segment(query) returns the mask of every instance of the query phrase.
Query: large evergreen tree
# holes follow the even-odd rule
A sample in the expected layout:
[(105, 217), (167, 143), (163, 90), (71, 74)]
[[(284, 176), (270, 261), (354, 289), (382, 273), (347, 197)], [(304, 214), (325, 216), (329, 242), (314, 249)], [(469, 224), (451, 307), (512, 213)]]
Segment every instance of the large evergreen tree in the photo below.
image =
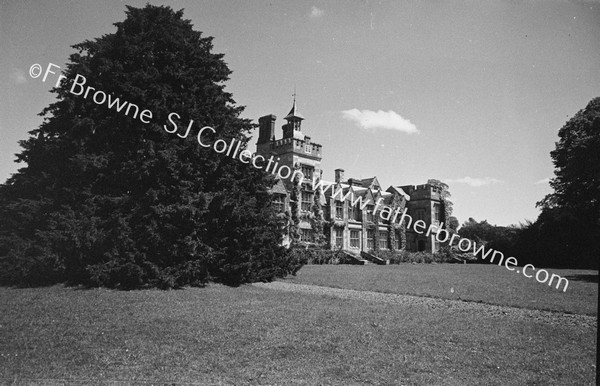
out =
[[(204, 126), (214, 127), (217, 133), (206, 137), (205, 142), (236, 139), (246, 145), (253, 123), (239, 117), (242, 110), (223, 88), (230, 72), (221, 54), (212, 53), (212, 39), (194, 31), (190, 22), (170, 8), (147, 5), (141, 9), (128, 7), (126, 20), (116, 23), (117, 32), (75, 45), (61, 85), (54, 89), (58, 99), (41, 113), (46, 119), (22, 145), (18, 160), (26, 164), (0, 188), (0, 281), (7, 283), (35, 283), (64, 281), (94, 285), (129, 287), (152, 285), (168, 287), (190, 284), (202, 284), (211, 279), (235, 285), (244, 282), (271, 279), (294, 271), (281, 244), (280, 224), (271, 208), (269, 189), (273, 183), (272, 177), (239, 161), (200, 146), (195, 139), (199, 129)], [(88, 85), (151, 111), (153, 115), (148, 124), (137, 119), (69, 91), (77, 74), (84, 76)], [(167, 118), (172, 111), (179, 114), (177, 133), (167, 133), (173, 128)], [(195, 122), (187, 139), (181, 138), (190, 120)]]

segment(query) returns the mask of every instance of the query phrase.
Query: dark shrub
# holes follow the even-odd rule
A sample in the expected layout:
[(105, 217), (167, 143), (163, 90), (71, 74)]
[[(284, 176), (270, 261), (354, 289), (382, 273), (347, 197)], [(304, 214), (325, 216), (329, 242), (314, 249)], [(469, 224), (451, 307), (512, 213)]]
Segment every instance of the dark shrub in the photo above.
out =
[(403, 251), (392, 252), (388, 251), (380, 251), (378, 254), (379, 257), (389, 260), (390, 264), (409, 263), (423, 263), (442, 262), (439, 255), (423, 252), (415, 252), (407, 251), (403, 250)]
[(328, 250), (309, 247), (299, 247), (290, 249), (290, 253), (294, 260), (302, 264), (343, 264), (345, 260), (345, 254), (340, 250)]

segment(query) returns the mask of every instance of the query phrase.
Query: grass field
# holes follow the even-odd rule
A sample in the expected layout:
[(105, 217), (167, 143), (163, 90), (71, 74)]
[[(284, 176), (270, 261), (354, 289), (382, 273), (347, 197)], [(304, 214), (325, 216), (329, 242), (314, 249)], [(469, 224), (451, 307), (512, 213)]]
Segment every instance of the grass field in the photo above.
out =
[[(272, 290), (253, 286), (231, 288), (219, 285), (210, 285), (206, 288), (192, 288), (174, 291), (145, 290), (128, 292), (103, 289), (80, 290), (60, 286), (30, 289), (0, 288), (0, 379), (9, 384), (31, 384), (32, 379), (44, 380), (37, 384), (47, 384), (52, 379), (78, 384), (90, 384), (117, 381), (185, 382), (203, 384), (321, 384), (354, 385), (360, 384), (457, 385), (594, 384), (596, 340), (596, 327), (548, 324), (541, 320), (486, 316), (478, 313), (369, 302)], [(354, 287), (363, 275), (371, 278), (361, 285), (394, 292), (404, 288), (392, 285), (394, 276), (401, 282), (408, 280), (406, 270), (437, 276), (441, 294), (446, 282), (468, 281), (475, 271), (462, 274), (459, 268), (473, 269), (469, 266), (435, 265), (400, 267), (306, 266), (290, 282), (316, 282), (329, 276), (336, 286)], [(488, 282), (497, 276), (495, 270), (484, 285), (501, 288), (501, 284)], [(540, 298), (541, 308), (551, 307), (557, 300), (547, 301)], [(582, 284), (580, 291), (595, 292), (594, 285)], [(557, 292), (566, 304), (576, 297)], [(563, 304), (564, 309), (585, 310), (585, 305), (571, 306)], [(427, 291), (426, 285), (413, 284), (412, 290)], [(471, 283), (479, 293), (487, 290)]]
[(437, 297), (445, 299), (458, 299), (533, 309), (551, 310), (578, 314), (597, 315), (598, 287), (598, 271), (586, 270), (570, 270), (548, 269), (549, 273), (555, 273), (569, 279), (569, 285), (566, 291), (559, 290), (496, 265), (472, 264), (405, 264), (382, 266), (370, 264), (365, 266), (345, 265), (311, 265), (303, 267), (295, 277), (290, 277), (286, 280), (292, 283), (307, 284), (367, 291)]

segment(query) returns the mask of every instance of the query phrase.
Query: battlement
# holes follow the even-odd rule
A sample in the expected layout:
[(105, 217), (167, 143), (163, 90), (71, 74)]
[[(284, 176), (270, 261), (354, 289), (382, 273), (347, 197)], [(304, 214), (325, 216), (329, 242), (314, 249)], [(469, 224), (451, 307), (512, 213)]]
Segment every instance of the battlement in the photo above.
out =
[(292, 152), (320, 158), (322, 157), (322, 145), (314, 142), (310, 142), (310, 137), (304, 137), (307, 139), (289, 138), (282, 138), (278, 140), (273, 140), (268, 143), (269, 150), (279, 154), (283, 152)]
[(402, 189), (411, 197), (411, 201), (420, 200), (441, 200), (441, 196), (440, 196), (442, 189), (439, 187), (429, 184), (421, 184), (419, 185), (411, 185), (401, 186)]

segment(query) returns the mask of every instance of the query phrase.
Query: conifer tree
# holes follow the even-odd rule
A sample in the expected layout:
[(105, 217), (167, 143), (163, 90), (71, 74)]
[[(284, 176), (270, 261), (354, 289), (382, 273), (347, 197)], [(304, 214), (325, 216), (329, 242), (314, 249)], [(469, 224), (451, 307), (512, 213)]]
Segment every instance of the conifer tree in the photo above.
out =
[[(2, 282), (33, 284), (58, 281), (129, 288), (151, 285), (166, 287), (204, 283), (210, 279), (233, 285), (285, 275), (298, 267), (290, 267), (285, 249), (281, 247), (280, 223), (271, 207), (269, 189), (273, 183), (272, 177), (240, 161), (200, 146), (195, 137), (202, 126), (212, 126), (217, 133), (205, 136), (205, 144), (219, 139), (240, 141), (245, 149), (253, 123), (238, 116), (243, 110), (223, 87), (230, 73), (222, 54), (213, 53), (212, 39), (193, 29), (191, 23), (169, 7), (148, 5), (142, 8), (127, 7), (126, 20), (115, 24), (117, 32), (75, 45), (60, 86), (54, 89), (58, 99), (41, 113), (46, 119), (22, 145), (18, 160), (26, 164), (0, 188), (0, 265)], [(69, 91), (77, 74), (86, 77), (86, 85), (153, 112), (148, 123)], [(175, 133), (167, 117), (174, 112), (179, 116), (171, 116), (179, 128)], [(187, 138), (182, 138), (191, 119), (194, 123)]]

